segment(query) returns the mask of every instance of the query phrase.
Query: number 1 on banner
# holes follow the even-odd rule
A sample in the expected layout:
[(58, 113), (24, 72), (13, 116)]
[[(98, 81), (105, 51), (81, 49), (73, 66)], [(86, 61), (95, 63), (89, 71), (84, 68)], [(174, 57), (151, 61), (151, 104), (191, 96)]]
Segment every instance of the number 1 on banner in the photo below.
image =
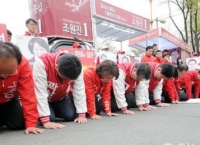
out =
[(88, 36), (88, 32), (87, 23), (85, 23), (83, 24), (84, 28), (84, 36)]
[(147, 23), (145, 19), (144, 22), (144, 28), (147, 29)]
[(41, 19), (38, 19), (38, 33), (40, 34), (44, 33), (42, 31), (42, 23)]

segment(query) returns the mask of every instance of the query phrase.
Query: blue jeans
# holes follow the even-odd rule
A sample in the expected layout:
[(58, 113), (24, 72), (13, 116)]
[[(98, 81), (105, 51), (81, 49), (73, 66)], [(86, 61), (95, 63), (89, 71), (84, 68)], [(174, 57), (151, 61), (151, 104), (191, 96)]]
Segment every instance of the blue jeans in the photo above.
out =
[(76, 113), (76, 109), (73, 101), (73, 97), (69, 96), (65, 96), (63, 99), (57, 102), (49, 102), (50, 114), (51, 114), (50, 116), (50, 120), (51, 122), (55, 122), (56, 118), (61, 118), (65, 120), (66, 121), (74, 121), (74, 119), (75, 119), (77, 115)]

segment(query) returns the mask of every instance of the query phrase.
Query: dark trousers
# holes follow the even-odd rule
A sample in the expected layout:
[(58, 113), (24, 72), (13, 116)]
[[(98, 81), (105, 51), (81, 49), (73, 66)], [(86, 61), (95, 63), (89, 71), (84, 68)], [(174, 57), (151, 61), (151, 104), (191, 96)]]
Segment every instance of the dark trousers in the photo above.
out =
[[(155, 101), (154, 100), (154, 96), (151, 92), (149, 95), (150, 106), (151, 105), (156, 105)], [(161, 97), (161, 102), (164, 103), (165, 101), (165, 99), (162, 95)]]
[[(185, 92), (186, 91), (181, 91), (183, 92), (178, 93), (179, 99), (179, 101), (187, 101), (187, 96)], [(167, 92), (163, 90), (162, 95), (165, 99), (166, 104), (167, 103), (171, 103), (171, 101)], [(192, 95), (191, 95), (193, 99), (194, 97), (193, 93)]]
[(164, 96), (165, 102), (166, 103), (171, 103), (171, 101), (167, 92), (163, 90), (162, 93), (163, 98)]
[[(103, 109), (102, 100), (100, 93), (99, 95), (98, 93), (95, 97), (95, 104), (96, 114), (99, 115)], [(87, 113), (86, 112), (86, 116), (89, 117), (89, 114)]]
[(0, 104), (0, 127), (3, 126), (5, 126), (9, 128), (10, 129), (15, 130), (24, 129), (25, 127), (25, 121), (23, 113), (22, 107), (18, 99), (14, 99), (10, 101), (3, 104)]
[[(126, 95), (125, 94), (126, 101), (128, 105), (127, 107), (128, 109), (131, 108), (137, 108), (135, 97), (135, 94), (132, 92), (130, 93)], [(120, 110), (120, 108), (118, 108), (115, 97), (113, 93), (111, 93), (111, 108), (112, 112), (115, 112)]]
[(98, 116), (100, 114), (103, 109), (102, 100), (101, 95), (99, 94), (97, 95), (96, 95), (95, 99), (96, 113)]
[(50, 120), (51, 122), (55, 122), (56, 118), (61, 118), (65, 120), (66, 121), (74, 121), (74, 119), (75, 119), (77, 115), (76, 113), (76, 109), (74, 104), (73, 97), (69, 96), (64, 97), (62, 100), (61, 100), (58, 102), (49, 102), (50, 114), (51, 114), (50, 116)]

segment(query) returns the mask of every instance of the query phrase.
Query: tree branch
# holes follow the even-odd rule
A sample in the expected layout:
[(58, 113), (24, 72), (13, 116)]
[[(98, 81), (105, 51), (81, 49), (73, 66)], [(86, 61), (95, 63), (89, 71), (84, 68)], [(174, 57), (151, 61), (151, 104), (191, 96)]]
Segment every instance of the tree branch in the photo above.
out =
[(179, 32), (181, 36), (183, 41), (187, 43), (188, 43), (184, 37), (183, 33), (182, 32), (177, 25), (171, 15), (171, 11), (170, 0), (168, 0), (169, 16), (170, 18), (176, 28)]

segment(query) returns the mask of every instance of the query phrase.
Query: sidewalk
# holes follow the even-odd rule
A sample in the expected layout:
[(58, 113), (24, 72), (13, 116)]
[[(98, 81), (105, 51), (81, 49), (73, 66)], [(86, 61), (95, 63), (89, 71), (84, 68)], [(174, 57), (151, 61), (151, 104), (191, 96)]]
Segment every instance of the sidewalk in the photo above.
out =
[(177, 105), (172, 105), (169, 107), (161, 108), (148, 112), (140, 112), (135, 109), (131, 109), (137, 114), (133, 115), (127, 115), (121, 114), (117, 117), (108, 117), (104, 115), (102, 120), (94, 120), (88, 119), (88, 123), (82, 125), (71, 122), (69, 123), (64, 123), (66, 127), (63, 129), (59, 129), (55, 130), (47, 129), (45, 133), (41, 135), (24, 135), (22, 131), (9, 131), (5, 129), (0, 131), (0, 145), (200, 145), (200, 104), (181, 104)]

